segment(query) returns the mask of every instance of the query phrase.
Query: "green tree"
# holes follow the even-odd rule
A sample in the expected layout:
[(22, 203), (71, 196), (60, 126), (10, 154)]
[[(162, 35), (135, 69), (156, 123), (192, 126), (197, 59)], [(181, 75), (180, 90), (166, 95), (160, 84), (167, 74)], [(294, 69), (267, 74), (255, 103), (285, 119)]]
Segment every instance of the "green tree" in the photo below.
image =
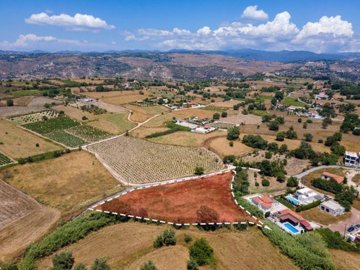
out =
[(109, 270), (110, 268), (110, 267), (107, 262), (105, 258), (97, 258), (94, 262), (91, 268), (91, 270)]
[(200, 175), (204, 174), (204, 168), (200, 166), (196, 166), (195, 169), (195, 175)]
[(189, 250), (191, 260), (200, 266), (211, 264), (215, 261), (213, 255), (214, 251), (213, 250), (208, 243), (206, 239), (202, 238), (199, 238), (201, 239), (195, 241), (193, 245), (190, 248), (190, 252)]
[(71, 270), (73, 265), (74, 265), (74, 259), (71, 252), (63, 252), (56, 254), (53, 258), (53, 270)]
[(14, 101), (11, 99), (7, 99), (6, 101), (6, 105), (10, 107), (10, 106), (14, 106)]
[(80, 263), (76, 265), (75, 266), (73, 270), (87, 270), (87, 267), (84, 265), (86, 264)]
[(237, 126), (233, 127), (232, 127), (228, 129), (227, 138), (229, 140), (236, 140), (238, 139), (240, 134), (240, 130), (239, 127), (235, 127)]
[(295, 177), (290, 177), (287, 181), (287, 187), (297, 187), (298, 185), (298, 179)]
[(262, 182), (262, 186), (266, 187), (270, 186), (270, 184), (269, 180), (265, 179), (263, 179)]
[(305, 141), (310, 142), (312, 141), (313, 137), (313, 135), (309, 133), (305, 133), (307, 134), (304, 134)]
[(226, 118), (228, 114), (226, 111), (224, 111), (221, 113), (221, 117)]
[(213, 120), (219, 120), (220, 118), (220, 114), (218, 113), (214, 113), (213, 116)]
[(276, 135), (276, 140), (279, 141), (284, 141), (285, 137), (285, 133), (283, 132), (278, 132)]

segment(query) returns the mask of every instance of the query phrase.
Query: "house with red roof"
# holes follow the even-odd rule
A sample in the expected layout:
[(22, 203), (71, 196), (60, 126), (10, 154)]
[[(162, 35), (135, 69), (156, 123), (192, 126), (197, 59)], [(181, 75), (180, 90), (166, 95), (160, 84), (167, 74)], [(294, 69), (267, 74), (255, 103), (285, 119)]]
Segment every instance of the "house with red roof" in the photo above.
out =
[[(293, 211), (289, 209), (284, 209), (286, 210), (279, 211), (276, 215), (280, 223), (286, 227), (284, 228), (290, 228), (292, 227), (296, 229), (300, 232), (301, 231), (312, 231), (313, 229), (312, 225), (305, 219), (300, 215)], [(285, 225), (289, 224), (290, 222), (291, 226), (287, 226)]]
[(321, 178), (325, 180), (333, 180), (337, 182), (338, 184), (342, 184), (344, 182), (345, 178), (346, 177), (341, 176), (328, 172), (324, 171), (326, 172), (323, 172)]

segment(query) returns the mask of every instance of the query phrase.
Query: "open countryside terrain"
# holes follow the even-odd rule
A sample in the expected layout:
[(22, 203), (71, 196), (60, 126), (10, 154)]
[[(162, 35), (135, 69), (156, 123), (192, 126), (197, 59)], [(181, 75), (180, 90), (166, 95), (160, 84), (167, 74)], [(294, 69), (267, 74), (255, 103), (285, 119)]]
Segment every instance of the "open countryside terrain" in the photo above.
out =
[[(97, 232), (91, 234), (87, 237), (79, 242), (64, 249), (72, 251), (76, 261), (83, 262), (89, 265), (96, 257), (107, 257), (110, 265), (113, 269), (139, 269), (134, 267), (143, 263), (148, 259), (153, 259), (160, 270), (175, 269), (182, 269), (188, 259), (188, 252), (184, 252), (183, 247), (188, 247), (182, 240), (185, 234), (190, 235), (193, 239), (206, 238), (215, 251), (215, 256), (218, 262), (218, 269), (223, 270), (231, 270), (240, 268), (245, 270), (260, 269), (268, 270), (277, 269), (291, 270), (296, 268), (287, 257), (286, 257), (263, 236), (260, 231), (254, 229), (244, 232), (240, 232), (224, 230), (220, 230), (213, 232), (198, 231), (197, 229), (181, 230), (176, 232), (179, 243), (175, 247), (165, 248), (157, 250), (153, 249), (153, 240), (167, 227), (148, 224), (136, 223), (124, 223), (107, 227)], [(40, 268), (46, 270), (51, 269), (51, 258), (45, 258), (39, 262)], [(168, 254), (168, 249), (175, 252), (170, 256), (160, 256)], [(180, 255), (174, 257), (174, 254)]]
[(90, 154), (84, 151), (77, 151), (62, 156), (58, 158), (36, 163), (31, 163), (23, 165), (18, 165), (4, 170), (9, 176), (6, 180), (8, 183), (36, 199), (37, 201), (61, 211), (63, 215), (67, 215), (83, 209), (94, 201), (102, 198), (108, 194), (113, 193), (122, 189), (122, 185), (114, 179), (102, 165)]

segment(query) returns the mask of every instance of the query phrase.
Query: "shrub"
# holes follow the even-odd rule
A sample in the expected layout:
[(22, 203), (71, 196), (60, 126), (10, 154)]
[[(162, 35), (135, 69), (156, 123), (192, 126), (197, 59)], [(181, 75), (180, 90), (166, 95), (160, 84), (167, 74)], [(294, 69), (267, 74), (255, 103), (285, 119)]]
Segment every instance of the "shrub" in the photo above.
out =
[(240, 130), (239, 127), (235, 127), (237, 126), (230, 128), (228, 129), (227, 138), (229, 140), (236, 140), (238, 139), (240, 134)]
[(356, 252), (360, 253), (360, 246), (353, 245), (353, 244), (348, 242), (343, 238), (339, 232), (334, 232), (327, 228), (320, 228), (322, 229), (317, 229), (316, 232), (320, 234), (326, 243), (329, 249), (330, 248), (335, 249), (339, 249), (351, 252)]
[(195, 169), (195, 173), (194, 171), (195, 175), (200, 175), (204, 174), (204, 168), (200, 166), (196, 166)]
[(193, 245), (190, 248), (190, 259), (198, 265), (200, 266), (212, 264), (215, 262), (214, 259), (213, 253), (214, 253), (213, 249), (211, 248), (206, 239), (202, 238), (199, 238), (201, 239), (195, 241)]
[(156, 266), (153, 261), (150, 260), (141, 265), (140, 270), (157, 270)]
[(155, 248), (159, 248), (165, 245), (165, 246), (176, 245), (176, 238), (175, 233), (173, 230), (169, 229), (167, 230), (166, 230), (156, 238), (153, 244), (153, 245)]
[(262, 136), (256, 135), (245, 135), (243, 138), (242, 142), (246, 145), (250, 147), (261, 149), (266, 149), (268, 142), (261, 137)]
[(53, 258), (53, 270), (71, 270), (74, 263), (74, 259), (71, 252), (62, 252), (58, 254), (56, 254)]
[(224, 111), (221, 113), (221, 117), (226, 118), (228, 114), (226, 111)]
[(6, 101), (6, 105), (10, 107), (10, 106), (14, 106), (14, 101), (11, 99), (7, 99)]
[(219, 219), (219, 214), (214, 210), (204, 205), (202, 205), (197, 211), (196, 213), (199, 220), (199, 222), (205, 223), (212, 222), (217, 222)]
[(297, 139), (297, 133), (295, 132), (293, 127), (291, 126), (287, 132), (286, 130), (285, 136), (286, 138), (291, 139)]
[(101, 258), (97, 258), (94, 262), (91, 268), (91, 270), (109, 270), (110, 268), (106, 260), (107, 259)]
[(193, 260), (189, 260), (187, 264), (187, 269), (190, 270), (198, 270), (199, 268), (198, 269), (198, 264), (194, 261)]
[(263, 218), (264, 215), (262, 211), (254, 205), (249, 202), (245, 199), (240, 196), (239, 194), (235, 194), (237, 202), (253, 215), (259, 218)]
[(336, 194), (340, 193), (342, 191), (342, 187), (340, 183), (339, 185), (335, 180), (331, 179), (330, 180), (326, 180), (319, 178), (312, 180), (312, 185), (317, 188), (330, 192)]
[(277, 121), (273, 120), (274, 121), (271, 121), (268, 125), (269, 130), (275, 131), (279, 130), (279, 123)]
[(192, 237), (190, 235), (186, 234), (184, 234), (184, 239), (185, 243), (190, 243), (192, 241)]
[(284, 141), (285, 137), (285, 133), (284, 132), (280, 132), (276, 134), (276, 140), (279, 141)]
[(220, 114), (218, 113), (214, 113), (213, 116), (213, 120), (219, 120), (220, 118)]
[(298, 179), (295, 177), (290, 177), (287, 181), (287, 187), (297, 187), (299, 182), (298, 183)]
[(269, 180), (265, 179), (263, 179), (262, 182), (262, 186), (266, 187), (270, 186), (270, 184)]
[(87, 270), (87, 267), (84, 265), (86, 264), (80, 263), (76, 265), (75, 264), (74, 270)]
[(307, 134), (304, 134), (304, 137), (305, 141), (310, 142), (312, 141), (313, 137), (313, 135), (309, 133), (305, 133)]
[(265, 152), (265, 158), (267, 159), (271, 159), (272, 157), (272, 153), (270, 152)]

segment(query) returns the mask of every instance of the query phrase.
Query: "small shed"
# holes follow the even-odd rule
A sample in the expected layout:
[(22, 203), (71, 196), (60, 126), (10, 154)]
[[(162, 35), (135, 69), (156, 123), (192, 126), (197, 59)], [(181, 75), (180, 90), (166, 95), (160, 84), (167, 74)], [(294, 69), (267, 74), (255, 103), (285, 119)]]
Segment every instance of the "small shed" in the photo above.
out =
[(320, 207), (320, 210), (330, 214), (334, 216), (336, 216), (344, 214), (345, 210), (345, 208), (335, 201), (333, 200), (329, 200), (320, 204), (319, 209)]

